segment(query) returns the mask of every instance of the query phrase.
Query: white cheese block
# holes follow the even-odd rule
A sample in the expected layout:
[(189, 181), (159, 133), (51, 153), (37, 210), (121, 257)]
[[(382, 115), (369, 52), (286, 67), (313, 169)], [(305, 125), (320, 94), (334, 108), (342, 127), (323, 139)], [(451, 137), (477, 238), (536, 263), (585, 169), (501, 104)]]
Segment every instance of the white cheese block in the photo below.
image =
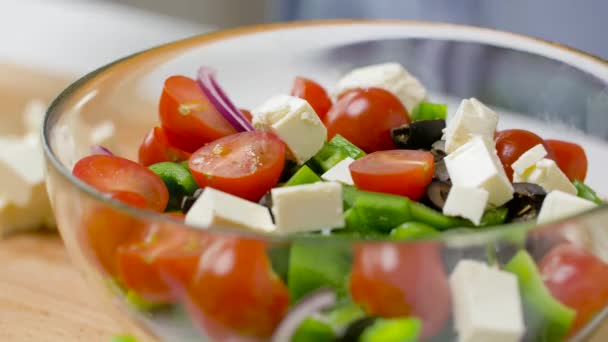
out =
[(37, 139), (25, 139), (15, 139), (11, 143), (7, 144), (0, 149), (0, 195), (6, 203), (11, 203), (20, 207), (26, 207), (31, 198), (33, 187), (44, 182), (44, 160), (40, 146)]
[(488, 202), (493, 205), (498, 206), (502, 205), (513, 197), (514, 188), (508, 179), (494, 149), (489, 147), (481, 136), (475, 136), (467, 143), (463, 145), (455, 151), (444, 158), (445, 163), (453, 185), (469, 188), (478, 188), (483, 189), (489, 193)]
[(236, 229), (261, 233), (271, 233), (276, 231), (268, 208), (258, 204), (212, 188), (207, 187), (193, 205), (186, 215), (185, 223), (205, 229), (209, 228), (228, 229)]
[(511, 166), (515, 174), (523, 175), (528, 169), (535, 166), (536, 163), (540, 161), (547, 156), (547, 152), (542, 144), (538, 144), (532, 148), (522, 154)]
[(354, 161), (354, 159), (348, 157), (343, 160), (327, 171), (320, 177), (326, 181), (333, 181), (338, 182), (349, 185), (355, 185), (351, 175), (349, 167)]
[(445, 145), (445, 149), (448, 154), (453, 152), (461, 146), (469, 142), (473, 137), (478, 136), (482, 137), (489, 146), (493, 146), (494, 136), (498, 122), (498, 114), (486, 106), (475, 98), (463, 99), (454, 116), (448, 123), (444, 133)]
[(549, 159), (542, 159), (536, 163), (522, 174), (514, 173), (514, 182), (525, 182), (537, 184), (542, 187), (543, 187), (546, 192), (550, 192), (555, 190), (559, 190), (573, 195), (577, 193), (576, 187), (572, 184), (568, 178), (554, 161)]
[(270, 130), (276, 134), (284, 141), (288, 148), (291, 156), (299, 164), (303, 164), (318, 152), (322, 147), (327, 138), (327, 130), (313, 109), (308, 102), (297, 97), (285, 95), (279, 95), (269, 99), (259, 107), (252, 111), (253, 120), (253, 125), (258, 129)]
[(19, 206), (4, 200), (0, 197), (0, 236), (10, 233), (35, 229), (43, 227), (48, 228), (54, 228), (55, 226), (53, 213), (50, 206), (47, 195), (46, 188), (44, 183), (39, 183), (31, 188), (31, 194), (30, 199), (25, 206)]
[(488, 202), (489, 193), (486, 190), (482, 189), (453, 185), (450, 190), (443, 208), (443, 214), (450, 216), (459, 216), (471, 220), (475, 225), (479, 225)]
[(286, 187), (276, 188), (272, 188), (271, 193), (273, 206), (272, 209), (275, 219), (277, 232), (284, 234), (311, 231), (317, 231), (330, 228), (340, 228), (344, 226), (342, 197), (342, 187), (339, 183), (331, 182), (317, 182), (317, 183)]
[(35, 99), (28, 102), (24, 111), (23, 115), (23, 119), (27, 134), (29, 135), (38, 136), (42, 133), (40, 131), (42, 124), (43, 120), (47, 109), (46, 104), (40, 100)]
[(420, 102), (426, 98), (427, 92), (423, 85), (401, 65), (397, 63), (386, 63), (382, 64), (372, 65), (355, 69), (341, 78), (338, 82), (335, 93), (336, 97), (350, 90), (358, 88), (367, 88), (374, 87), (381, 88), (393, 93), (398, 98), (410, 113), (417, 107)]
[(455, 327), (460, 342), (518, 342), (525, 332), (522, 307), (517, 279), (513, 274), (489, 267), (484, 263), (472, 260), (462, 260), (457, 265), (449, 279), (452, 295), (452, 299)]
[(557, 190), (555, 190), (548, 193), (544, 200), (537, 219), (538, 224), (542, 224), (554, 221), (578, 214), (591, 209), (597, 206), (595, 203), (568, 193)]

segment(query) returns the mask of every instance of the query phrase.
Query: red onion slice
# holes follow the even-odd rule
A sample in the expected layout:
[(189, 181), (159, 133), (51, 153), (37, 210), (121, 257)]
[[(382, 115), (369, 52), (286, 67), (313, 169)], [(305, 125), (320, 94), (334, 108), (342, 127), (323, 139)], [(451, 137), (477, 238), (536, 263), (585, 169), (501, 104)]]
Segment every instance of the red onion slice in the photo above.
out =
[(90, 153), (94, 155), (113, 155), (113, 153), (107, 148), (101, 145), (94, 145), (90, 147)]
[(295, 306), (289, 310), (277, 328), (271, 339), (271, 342), (279, 342), (290, 341), (293, 335), (302, 322), (313, 314), (330, 307), (336, 304), (337, 298), (334, 291), (324, 288), (326, 289), (320, 289), (306, 296)]
[(253, 131), (254, 127), (233, 103), (219, 85), (215, 79), (215, 73), (212, 69), (205, 67), (201, 67), (198, 73), (198, 77), (197, 81), (202, 91), (212, 104), (222, 115), (238, 132)]

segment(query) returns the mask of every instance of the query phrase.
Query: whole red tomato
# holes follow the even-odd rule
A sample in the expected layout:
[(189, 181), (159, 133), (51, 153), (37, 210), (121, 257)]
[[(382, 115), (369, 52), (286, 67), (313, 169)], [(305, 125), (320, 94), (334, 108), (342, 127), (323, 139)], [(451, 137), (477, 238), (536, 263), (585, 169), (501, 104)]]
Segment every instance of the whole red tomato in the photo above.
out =
[(323, 121), (328, 129), (328, 140), (338, 133), (366, 152), (370, 153), (381, 150), (397, 149), (390, 135), (390, 129), (410, 123), (408, 112), (397, 97), (384, 89), (376, 88), (367, 88), (365, 89), (355, 89), (344, 93), (331, 108)]

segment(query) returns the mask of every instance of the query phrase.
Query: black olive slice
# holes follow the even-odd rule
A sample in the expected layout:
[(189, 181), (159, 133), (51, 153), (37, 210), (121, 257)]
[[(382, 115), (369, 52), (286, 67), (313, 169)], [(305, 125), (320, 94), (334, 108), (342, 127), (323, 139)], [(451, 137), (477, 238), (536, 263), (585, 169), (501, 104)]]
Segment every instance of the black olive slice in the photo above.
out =
[(420, 120), (410, 124), (391, 129), (391, 136), (394, 142), (399, 148), (408, 149), (421, 149), (430, 150), (433, 143), (441, 139), (444, 129), (446, 125), (445, 120)]

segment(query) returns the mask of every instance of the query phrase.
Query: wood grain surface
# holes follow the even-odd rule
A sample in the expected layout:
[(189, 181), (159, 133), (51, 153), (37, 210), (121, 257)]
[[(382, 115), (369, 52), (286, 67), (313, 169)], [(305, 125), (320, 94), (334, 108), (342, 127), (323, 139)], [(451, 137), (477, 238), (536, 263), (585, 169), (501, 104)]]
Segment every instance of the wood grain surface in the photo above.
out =
[(121, 332), (121, 329), (104, 310), (100, 301), (89, 292), (86, 285), (76, 269), (72, 265), (59, 237), (53, 234), (33, 234), (10, 237), (0, 242), (0, 306), (0, 341), (47, 341), (51, 342), (88, 341), (109, 341), (111, 336)]

